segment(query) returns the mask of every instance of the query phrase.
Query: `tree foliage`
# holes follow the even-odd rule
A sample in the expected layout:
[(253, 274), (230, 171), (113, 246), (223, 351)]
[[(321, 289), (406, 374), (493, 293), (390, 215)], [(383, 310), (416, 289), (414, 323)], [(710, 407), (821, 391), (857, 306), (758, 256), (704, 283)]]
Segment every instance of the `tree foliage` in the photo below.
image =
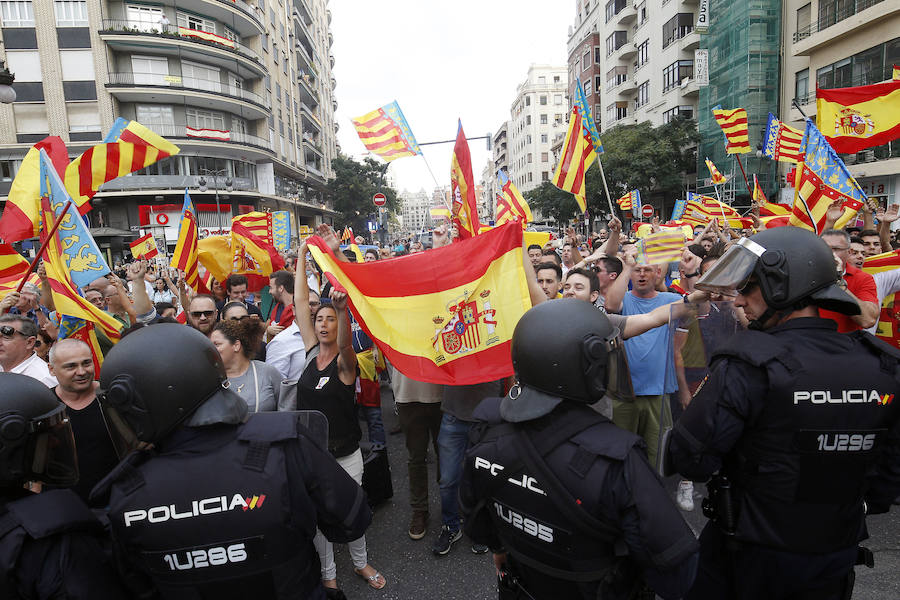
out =
[(540, 186), (528, 191), (523, 194), (531, 209), (535, 211), (539, 210), (545, 218), (551, 218), (559, 222), (564, 222), (577, 215), (578, 207), (573, 195), (558, 188), (548, 181), (544, 181)]
[(380, 192), (386, 196), (385, 208), (393, 212), (399, 209), (398, 193), (385, 181), (387, 165), (369, 157), (362, 162), (341, 155), (333, 159), (332, 164), (336, 177), (327, 184), (326, 192), (333, 199), (335, 212), (341, 213), (335, 219), (335, 226), (339, 228), (350, 226), (358, 233), (366, 230), (366, 222), (377, 210), (373, 203), (372, 198), (375, 193)]

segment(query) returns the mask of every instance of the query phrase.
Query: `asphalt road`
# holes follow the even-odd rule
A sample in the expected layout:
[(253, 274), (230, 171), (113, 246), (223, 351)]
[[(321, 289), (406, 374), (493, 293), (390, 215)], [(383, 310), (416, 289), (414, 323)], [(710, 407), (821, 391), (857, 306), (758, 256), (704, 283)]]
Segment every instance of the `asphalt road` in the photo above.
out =
[[(426, 537), (417, 541), (411, 540), (407, 533), (410, 515), (404, 439), (402, 433), (387, 436), (394, 491), (394, 497), (377, 508), (367, 535), (369, 562), (385, 576), (387, 584), (383, 590), (374, 590), (354, 574), (346, 545), (335, 544), (335, 550), (339, 585), (350, 599), (457, 600), (493, 600), (497, 598), (493, 564), (489, 554), (476, 555), (471, 552), (471, 544), (465, 536), (455, 544), (448, 555), (439, 558), (431, 553), (431, 546), (440, 529), (440, 503), (435, 474), (434, 456), (429, 454), (430, 494), (431, 519)], [(900, 507), (895, 507), (891, 513), (869, 517), (868, 524), (871, 538), (865, 545), (875, 553), (875, 569), (857, 568), (857, 578), (853, 598), (857, 600), (885, 600), (900, 599)], [(697, 484), (695, 491), (695, 511), (682, 513), (694, 531), (699, 533), (706, 521), (700, 510), (700, 492), (704, 487)], [(389, 431), (397, 422), (390, 388), (382, 387), (384, 424)], [(666, 483), (674, 493), (678, 478), (673, 478)]]

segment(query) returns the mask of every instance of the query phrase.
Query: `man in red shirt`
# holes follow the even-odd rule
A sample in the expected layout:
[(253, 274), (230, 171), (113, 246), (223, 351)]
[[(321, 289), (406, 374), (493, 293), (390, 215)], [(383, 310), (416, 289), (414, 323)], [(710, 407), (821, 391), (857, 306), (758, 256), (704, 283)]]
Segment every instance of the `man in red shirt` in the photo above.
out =
[(861, 315), (849, 316), (834, 312), (820, 309), (819, 313), (821, 317), (833, 320), (837, 323), (839, 332), (847, 332), (869, 328), (876, 324), (880, 313), (878, 301), (876, 284), (872, 276), (855, 267), (852, 263), (850, 255), (850, 236), (846, 231), (830, 229), (823, 232), (820, 237), (829, 245), (834, 255), (840, 262), (843, 269), (843, 281), (847, 292), (857, 300), (861, 309)]
[(270, 313), (267, 324), (267, 339), (270, 340), (276, 335), (290, 325), (294, 319), (293, 301), (294, 275), (286, 270), (280, 270), (271, 274), (269, 280), (269, 292), (276, 302)]

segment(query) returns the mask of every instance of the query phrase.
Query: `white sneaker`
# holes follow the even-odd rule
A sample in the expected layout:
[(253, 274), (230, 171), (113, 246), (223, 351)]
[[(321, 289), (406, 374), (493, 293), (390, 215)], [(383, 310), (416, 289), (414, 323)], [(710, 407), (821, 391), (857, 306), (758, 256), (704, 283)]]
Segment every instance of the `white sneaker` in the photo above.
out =
[(688, 511), (694, 511), (693, 488), (693, 483), (690, 481), (680, 481), (676, 497), (676, 503), (681, 510)]

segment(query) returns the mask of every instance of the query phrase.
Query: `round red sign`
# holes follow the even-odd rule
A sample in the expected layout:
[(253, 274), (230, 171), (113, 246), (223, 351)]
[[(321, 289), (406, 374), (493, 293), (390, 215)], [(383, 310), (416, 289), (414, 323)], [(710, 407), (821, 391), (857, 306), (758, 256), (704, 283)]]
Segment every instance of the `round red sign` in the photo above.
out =
[(386, 196), (382, 193), (377, 193), (373, 195), (373, 201), (376, 206), (380, 207), (385, 205), (386, 201)]
[(643, 205), (641, 208), (641, 213), (644, 218), (649, 218), (653, 216), (654, 214), (654, 208), (650, 205)]

